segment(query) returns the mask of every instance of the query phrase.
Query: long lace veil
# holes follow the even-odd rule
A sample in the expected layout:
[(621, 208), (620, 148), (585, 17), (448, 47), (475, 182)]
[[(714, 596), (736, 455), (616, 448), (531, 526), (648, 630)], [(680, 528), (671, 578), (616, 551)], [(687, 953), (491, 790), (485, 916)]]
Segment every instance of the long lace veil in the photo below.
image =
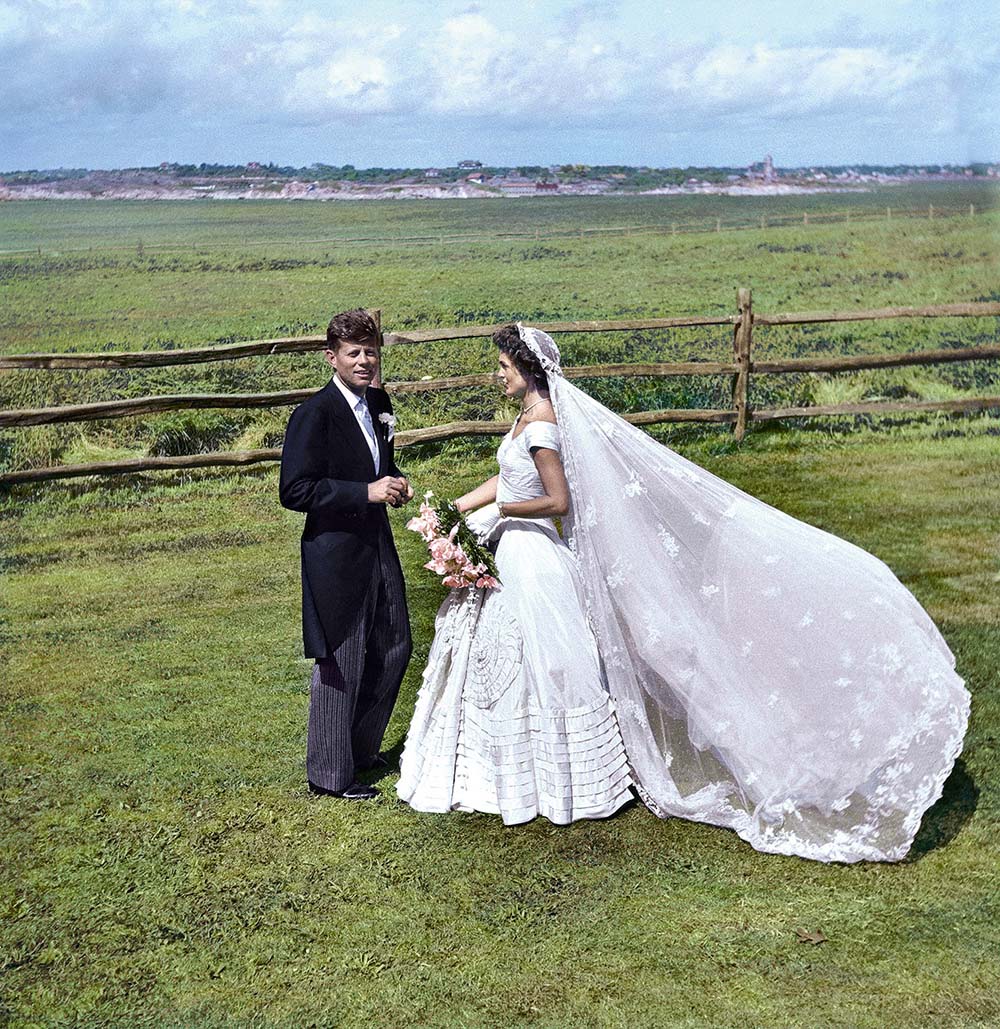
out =
[(898, 860), (907, 853), (925, 810), (937, 799), (963, 743), (970, 701), (946, 643), (925, 611), (883, 562), (853, 544), (788, 516), (699, 467), (623, 420), (562, 377), (557, 346), (545, 332), (519, 325), (520, 334), (547, 371), (572, 501), (563, 529), (580, 565), (587, 606), (635, 778), (645, 802), (661, 817), (676, 816), (730, 827), (759, 850), (829, 861)]

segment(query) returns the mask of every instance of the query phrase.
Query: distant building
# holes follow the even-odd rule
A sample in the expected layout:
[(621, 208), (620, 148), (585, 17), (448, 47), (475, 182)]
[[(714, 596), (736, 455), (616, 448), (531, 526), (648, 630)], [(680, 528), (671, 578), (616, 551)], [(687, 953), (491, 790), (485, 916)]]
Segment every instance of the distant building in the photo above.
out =
[(747, 177), (751, 179), (760, 180), (769, 183), (776, 179), (772, 156), (768, 153), (762, 162), (756, 162), (750, 165), (747, 170)]
[(435, 178), (440, 177), (441, 173), (439, 169), (435, 168), (429, 168), (424, 171), (424, 176), (427, 178)]
[(504, 194), (517, 195), (524, 195), (542, 192), (554, 192), (559, 190), (559, 183), (552, 182), (535, 181), (519, 177), (511, 177), (491, 183), (499, 187)]
[(482, 162), (475, 160), (463, 160), (458, 162), (457, 166), (459, 169), (468, 170), (482, 168), (483, 166)]

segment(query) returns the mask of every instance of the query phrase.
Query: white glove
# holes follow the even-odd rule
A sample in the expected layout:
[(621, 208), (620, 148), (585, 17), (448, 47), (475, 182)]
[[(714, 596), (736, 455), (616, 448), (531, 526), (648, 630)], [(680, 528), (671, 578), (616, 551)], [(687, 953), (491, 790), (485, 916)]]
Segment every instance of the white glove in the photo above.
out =
[(467, 525), (476, 536), (480, 543), (484, 544), (489, 541), (494, 530), (502, 519), (499, 510), (497, 503), (491, 503), (464, 516)]

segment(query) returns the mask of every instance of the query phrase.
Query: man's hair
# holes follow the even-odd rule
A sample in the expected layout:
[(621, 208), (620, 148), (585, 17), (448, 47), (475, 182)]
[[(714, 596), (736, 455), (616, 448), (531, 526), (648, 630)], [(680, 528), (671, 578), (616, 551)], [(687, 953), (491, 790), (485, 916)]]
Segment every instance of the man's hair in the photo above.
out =
[(381, 338), (378, 327), (369, 312), (363, 309), (356, 309), (336, 314), (329, 323), (326, 334), (328, 349), (337, 350), (342, 342), (367, 343), (381, 344)]

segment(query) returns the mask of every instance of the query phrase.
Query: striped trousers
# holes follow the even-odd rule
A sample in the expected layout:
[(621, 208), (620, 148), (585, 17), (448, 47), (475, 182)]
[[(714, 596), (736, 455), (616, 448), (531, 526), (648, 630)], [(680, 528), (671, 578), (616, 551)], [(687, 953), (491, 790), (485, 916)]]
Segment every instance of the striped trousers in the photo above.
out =
[(412, 650), (404, 583), (388, 529), (380, 535), (372, 582), (351, 632), (330, 658), (317, 661), (312, 672), (307, 743), (307, 774), (309, 782), (329, 790), (340, 791), (354, 782), (356, 769), (367, 767), (377, 755)]

